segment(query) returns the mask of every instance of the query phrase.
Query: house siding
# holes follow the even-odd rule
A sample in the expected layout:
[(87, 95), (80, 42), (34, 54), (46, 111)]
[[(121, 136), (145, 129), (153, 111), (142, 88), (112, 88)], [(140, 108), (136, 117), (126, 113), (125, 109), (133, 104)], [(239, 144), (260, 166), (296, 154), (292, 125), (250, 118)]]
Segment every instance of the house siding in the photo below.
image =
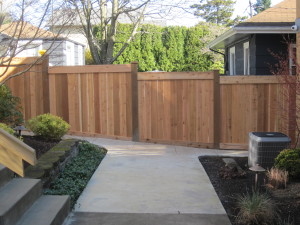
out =
[(256, 38), (256, 60), (255, 58), (256, 64), (256, 75), (272, 75), (272, 66), (276, 65), (279, 62), (273, 54), (286, 57), (288, 56), (288, 43), (291, 42), (295, 42), (295, 35), (277, 34), (257, 34), (255, 40)]
[(75, 62), (74, 60), (75, 65), (79, 65), (78, 52), (79, 45), (78, 44), (74, 44), (74, 52)]
[(235, 47), (235, 52), (236, 56), (235, 61), (236, 71), (236, 75), (244, 75), (244, 61), (243, 44), (249, 40), (250, 62), (250, 75), (272, 75), (272, 67), (278, 63), (278, 61), (274, 55), (278, 55), (283, 57), (287, 57), (288, 53), (288, 43), (295, 43), (295, 34), (254, 34), (245, 39), (245, 38), (236, 42), (231, 45), (226, 47), (225, 54), (226, 58), (225, 63), (225, 70), (227, 75), (229, 75), (229, 50), (231, 47)]
[(243, 46), (243, 42), (240, 42), (235, 45), (236, 63), (235, 61), (236, 69), (236, 73), (237, 75), (242, 74), (244, 74), (244, 63)]
[(255, 35), (251, 35), (251, 38), (249, 39), (249, 43), (250, 59), (250, 75), (256, 75), (256, 48)]
[(66, 57), (64, 53), (65, 48), (66, 49), (65, 45), (66, 45), (65, 41), (56, 41), (54, 44), (52, 40), (44, 40), (43, 43), (43, 49), (49, 49), (51, 45), (52, 44), (53, 44), (50, 51), (51, 51), (49, 57), (49, 65), (54, 66), (61, 66), (66, 65)]

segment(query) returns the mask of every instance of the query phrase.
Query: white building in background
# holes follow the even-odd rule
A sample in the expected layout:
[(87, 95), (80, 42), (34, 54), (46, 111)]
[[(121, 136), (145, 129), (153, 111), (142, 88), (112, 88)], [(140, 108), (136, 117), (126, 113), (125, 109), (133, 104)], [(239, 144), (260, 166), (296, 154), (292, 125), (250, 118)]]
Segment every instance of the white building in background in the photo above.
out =
[[(27, 22), (23, 22), (23, 26), (20, 37), (19, 36), (18, 41), (15, 37), (15, 31), (20, 29), (20, 24), (16, 22), (7, 24), (0, 26), (0, 36), (2, 48), (7, 48), (8, 43), (12, 43), (15, 45), (17, 51), (16, 57), (30, 57), (39, 56), (39, 50), (47, 50), (47, 54), (49, 54), (49, 66), (64, 66), (81, 65), (85, 65), (85, 45), (66, 37), (59, 36), (51, 32), (38, 28)], [(12, 49), (14, 46), (10, 46)]]

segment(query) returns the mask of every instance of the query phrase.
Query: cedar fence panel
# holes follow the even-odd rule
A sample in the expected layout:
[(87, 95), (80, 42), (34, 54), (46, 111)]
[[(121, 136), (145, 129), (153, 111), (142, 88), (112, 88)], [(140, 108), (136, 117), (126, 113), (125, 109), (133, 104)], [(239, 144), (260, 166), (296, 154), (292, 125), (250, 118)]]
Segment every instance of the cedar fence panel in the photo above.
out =
[(71, 127), (71, 133), (77, 134), (96, 135), (116, 138), (129, 139), (132, 135), (132, 101), (131, 78), (131, 65), (101, 65), (97, 66), (87, 66), (53, 67), (49, 68), (50, 104), (50, 113), (60, 116), (70, 123)]
[(177, 144), (192, 146), (212, 148), (214, 146), (215, 136), (218, 132), (214, 131), (214, 102), (216, 98), (214, 96), (214, 78), (219, 76), (213, 72), (174, 72), (170, 73), (166, 72), (147, 72), (138, 74), (139, 106), (139, 124), (140, 140), (153, 142)]
[[(24, 119), (26, 120), (35, 116), (45, 113), (49, 112), (49, 102), (48, 69), (48, 60), (47, 58), (35, 64), (26, 72), (23, 75), (15, 77), (7, 81), (6, 83), (11, 90), (14, 96), (20, 97), (23, 110)], [(12, 75), (23, 71), (34, 62), (39, 58), (37, 57), (29, 57), (27, 58), (14, 58), (9, 68), (8, 73)], [(1, 71), (5, 70), (5, 66), (1, 66)]]
[(284, 86), (276, 76), (222, 76), (220, 79), (220, 94), (221, 126), (220, 148), (225, 149), (246, 149), (248, 144), (248, 133), (253, 131), (262, 132), (283, 132), (287, 134), (291, 137), (294, 137), (293, 132), (287, 128), (289, 121), (282, 119), (288, 115), (286, 115), (288, 110), (284, 110), (291, 106), (282, 98), (283, 85)]

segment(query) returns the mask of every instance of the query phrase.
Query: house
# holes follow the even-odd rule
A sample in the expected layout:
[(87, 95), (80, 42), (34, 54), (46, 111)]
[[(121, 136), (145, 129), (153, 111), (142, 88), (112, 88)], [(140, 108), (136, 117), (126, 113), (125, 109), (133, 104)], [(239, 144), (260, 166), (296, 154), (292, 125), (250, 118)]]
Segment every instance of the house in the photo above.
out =
[(0, 51), (8, 50), (5, 54), (1, 53), (2, 57), (4, 54), (16, 57), (26, 57), (39, 56), (39, 50), (48, 50), (47, 52), (49, 55), (49, 65), (54, 66), (60, 66), (83, 65), (85, 64), (84, 49), (84, 45), (68, 38), (62, 36), (37, 27), (27, 22), (12, 22), (14, 23), (5, 24), (0, 27), (0, 36), (1, 44)]
[(210, 49), (225, 49), (225, 75), (271, 75), (271, 65), (275, 65), (278, 60), (274, 55), (286, 55), (290, 60), (289, 65), (291, 75), (293, 72), (295, 67), (293, 57), (294, 59), (295, 51), (296, 32), (290, 28), (295, 24), (296, 16), (296, 0), (284, 0), (284, 1), (274, 6), (235, 26), (218, 37), (209, 44)]

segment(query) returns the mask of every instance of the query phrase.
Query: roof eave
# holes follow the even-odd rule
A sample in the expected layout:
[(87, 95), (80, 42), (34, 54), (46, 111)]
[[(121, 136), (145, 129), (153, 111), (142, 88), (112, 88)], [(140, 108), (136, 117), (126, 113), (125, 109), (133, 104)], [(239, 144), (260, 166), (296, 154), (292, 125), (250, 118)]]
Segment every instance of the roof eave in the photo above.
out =
[(241, 27), (234, 27), (219, 36), (211, 42), (208, 45), (209, 48), (213, 48), (220, 49), (225, 48), (226, 45), (228, 45), (228, 40), (231, 39), (231, 42), (235, 40), (237, 40), (244, 36), (246, 36), (250, 34), (296, 34), (297, 32), (291, 29), (291, 26), (262, 26), (264, 27), (257, 26), (249, 27), (245, 27), (239, 26)]

